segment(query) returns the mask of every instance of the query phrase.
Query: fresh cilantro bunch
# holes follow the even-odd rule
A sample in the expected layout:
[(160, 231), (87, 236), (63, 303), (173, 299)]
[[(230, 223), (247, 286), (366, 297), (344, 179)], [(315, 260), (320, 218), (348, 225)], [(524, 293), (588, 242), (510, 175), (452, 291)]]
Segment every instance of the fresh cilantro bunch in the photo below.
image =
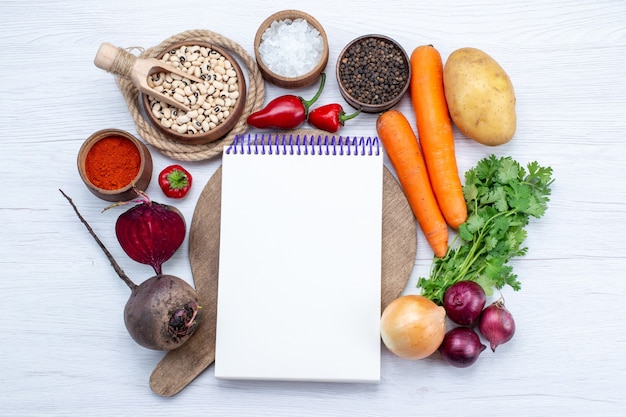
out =
[(533, 162), (527, 165), (527, 170), (510, 157), (497, 157), (493, 155), (483, 159), (473, 168), (466, 172), (463, 191), (468, 211), (468, 218), (460, 227), (445, 257), (441, 258), (435, 257), (429, 278), (420, 278), (417, 285), (421, 288), (422, 294), (441, 306), (445, 291), (450, 285), (463, 280), (471, 280), (479, 283), (489, 295), (493, 293), (493, 288), (501, 289), (507, 284), (516, 291), (520, 289), (521, 285), (508, 262), (513, 257), (526, 255), (527, 247), (522, 246), (527, 234), (524, 228), (529, 222), (530, 217), (540, 218), (546, 212), (552, 181), (552, 169)]

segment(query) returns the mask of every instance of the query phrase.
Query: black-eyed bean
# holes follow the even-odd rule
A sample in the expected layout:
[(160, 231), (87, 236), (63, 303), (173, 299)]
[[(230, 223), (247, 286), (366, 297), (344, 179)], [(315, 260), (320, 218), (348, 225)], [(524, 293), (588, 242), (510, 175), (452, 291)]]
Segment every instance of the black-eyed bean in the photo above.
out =
[(184, 103), (185, 101), (185, 97), (179, 93), (175, 92), (173, 95), (173, 98), (177, 101), (181, 103)]
[(180, 103), (184, 103), (185, 101), (185, 97), (179, 93), (174, 93), (174, 100), (178, 101)]
[[(157, 78), (154, 73), (150, 82), (164, 94), (171, 95), (180, 102), (188, 105), (192, 110), (186, 113), (179, 112), (174, 106), (162, 106), (159, 102), (160, 109), (156, 106), (151, 107), (155, 117), (159, 117), (161, 125), (183, 134), (192, 134), (216, 128), (222, 121), (230, 116), (232, 107), (239, 97), (237, 81), (237, 75), (233, 68), (232, 63), (215, 51), (200, 46), (190, 46), (176, 49), (165, 55), (162, 61), (169, 61), (169, 65), (185, 68), (188, 74), (198, 76), (206, 81), (202, 83), (191, 82), (187, 79), (171, 73), (161, 73)], [(151, 97), (152, 102), (159, 103)]]
[(176, 122), (176, 123), (180, 125), (188, 123), (190, 120), (190, 118), (185, 114), (177, 117)]

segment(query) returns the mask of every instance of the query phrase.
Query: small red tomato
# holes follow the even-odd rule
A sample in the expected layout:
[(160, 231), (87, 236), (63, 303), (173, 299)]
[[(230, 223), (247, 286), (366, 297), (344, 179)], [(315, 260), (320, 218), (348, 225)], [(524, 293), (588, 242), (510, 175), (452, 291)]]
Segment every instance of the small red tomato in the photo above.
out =
[(187, 194), (192, 184), (192, 177), (190, 173), (180, 165), (170, 165), (161, 171), (159, 175), (159, 185), (166, 196), (170, 198), (182, 198)]

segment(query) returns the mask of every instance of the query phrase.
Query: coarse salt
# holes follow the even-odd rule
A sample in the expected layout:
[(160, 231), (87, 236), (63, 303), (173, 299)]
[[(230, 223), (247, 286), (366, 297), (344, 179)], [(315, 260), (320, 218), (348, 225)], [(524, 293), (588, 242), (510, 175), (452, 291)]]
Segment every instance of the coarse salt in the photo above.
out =
[(302, 18), (293, 19), (286, 19), (272, 22), (269, 28), (263, 33), (259, 47), (259, 53), (264, 64), (273, 72), (282, 76), (291, 78), (303, 75), (311, 71), (320, 60), (322, 55), (324, 44), (320, 32)]

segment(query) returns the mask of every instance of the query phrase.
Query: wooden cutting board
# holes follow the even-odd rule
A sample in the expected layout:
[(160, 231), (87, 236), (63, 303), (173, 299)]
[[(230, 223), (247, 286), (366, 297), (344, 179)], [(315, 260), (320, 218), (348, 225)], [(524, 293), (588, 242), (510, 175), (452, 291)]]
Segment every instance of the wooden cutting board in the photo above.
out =
[[(189, 240), (191, 268), (195, 285), (200, 301), (202, 318), (194, 335), (182, 346), (173, 351), (168, 352), (155, 368), (150, 378), (151, 389), (160, 396), (172, 396), (178, 393), (214, 362), (215, 351), (219, 246), (220, 234), (221, 191), (221, 166), (209, 180), (199, 197), (190, 228)], [(414, 265), (417, 247), (417, 224), (403, 192), (395, 178), (385, 166), (383, 182), (382, 271), (381, 309), (400, 295), (406, 285)]]

